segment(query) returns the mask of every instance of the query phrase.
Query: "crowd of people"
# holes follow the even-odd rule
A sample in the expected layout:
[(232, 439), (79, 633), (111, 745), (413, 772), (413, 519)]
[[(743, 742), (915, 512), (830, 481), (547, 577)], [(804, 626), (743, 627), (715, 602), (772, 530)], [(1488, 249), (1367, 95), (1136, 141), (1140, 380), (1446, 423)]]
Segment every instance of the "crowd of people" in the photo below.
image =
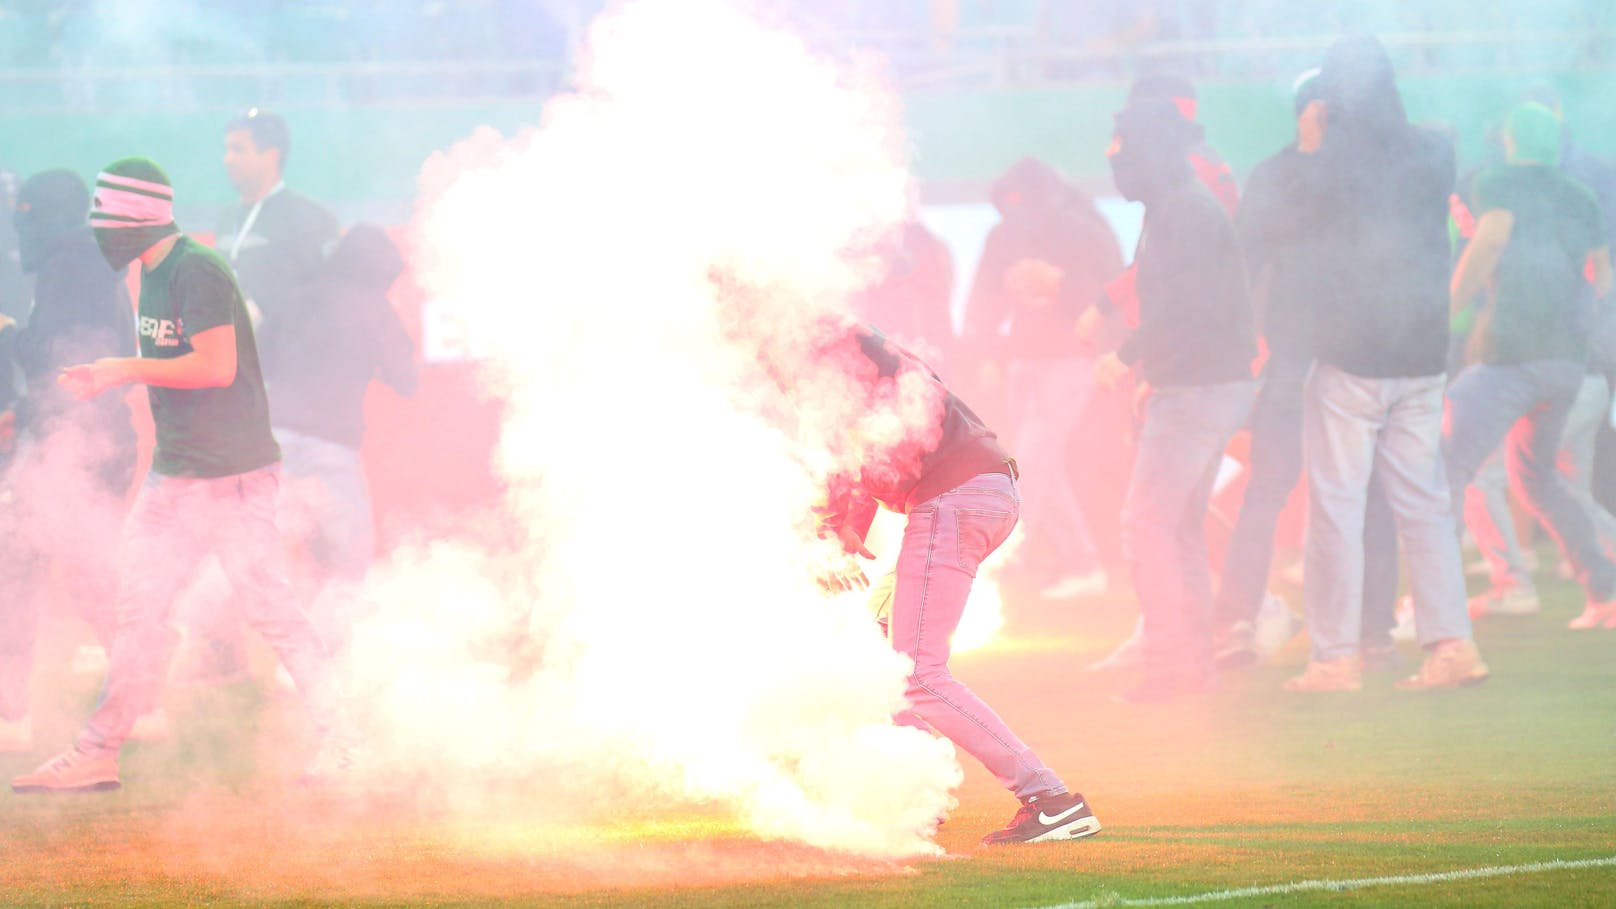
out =
[[(1559, 545), (1587, 600), (1572, 629), (1616, 628), (1616, 524), (1589, 491), (1589, 448), (1608, 408), (1605, 301), (1611, 292), (1610, 232), (1616, 182), (1606, 165), (1575, 147), (1552, 98), (1538, 93), (1509, 111), (1498, 160), (1461, 179), (1451, 137), (1408, 120), (1386, 49), (1371, 37), (1340, 40), (1295, 86), (1296, 139), (1256, 167), (1243, 187), (1203, 137), (1192, 83), (1170, 74), (1138, 79), (1115, 120), (1108, 160), (1117, 193), (1145, 209), (1131, 265), (1092, 199), (1044, 162), (1021, 160), (991, 190), (1001, 220), (988, 235), (958, 337), (947, 314), (953, 271), (946, 248), (915, 219), (890, 239), (887, 276), (856, 302), (876, 330), (849, 327), (826, 362), (862, 361), (872, 384), (917, 376), (940, 404), (923, 450), (900, 452), (833, 487), (822, 525), (850, 556), (869, 556), (864, 538), (878, 502), (909, 517), (892, 583), (881, 587), (880, 617), (893, 647), (914, 661), (904, 721), (942, 733), (989, 768), (1023, 806), (987, 843), (1079, 838), (1100, 830), (1091, 808), (948, 669), (949, 642), (980, 564), (1025, 521), (1019, 581), (1052, 601), (1098, 593), (1110, 584), (1080, 486), (1101, 446), (1089, 416), (1108, 397), (1132, 401), (1131, 473), (1121, 505), (1122, 556), (1141, 615), (1134, 636), (1100, 665), (1139, 671), (1120, 699), (1142, 705), (1189, 697), (1272, 652), (1299, 629), (1293, 608), (1269, 590), (1277, 520), (1300, 480), (1307, 490), (1302, 610), (1312, 654), (1285, 689), (1304, 693), (1360, 690), (1364, 672), (1396, 667), (1400, 565), (1422, 660), (1397, 686), (1418, 691), (1476, 685), (1490, 676), (1472, 635), (1473, 617), (1540, 609), (1522, 547), (1498, 509), (1479, 504), (1507, 484)], [(362, 463), (363, 394), (375, 379), (409, 394), (416, 380), (413, 345), (385, 297), (404, 260), (381, 228), (350, 227), (281, 179), (292, 145), (284, 119), (256, 108), (224, 127), (224, 166), (239, 195), (209, 248), (176, 228), (170, 178), (155, 162), (133, 157), (108, 164), (92, 189), (67, 170), (34, 175), (17, 187), (15, 229), (35, 295), (27, 324), (0, 320), (0, 354), (28, 379), (3, 419), (6, 536), (31, 546), (14, 554), (0, 626), (0, 751), (32, 750), (28, 684), (44, 588), (73, 602), (109, 653), (104, 697), (73, 746), (11, 783), (18, 792), (114, 788), (122, 743), (163, 720), (158, 693), (177, 642), (168, 621), (183, 599), (194, 676), (227, 681), (243, 673), (240, 619), (270, 642), (324, 737), (307, 776), (318, 780), (351, 765), (356, 735), (330, 680), (352, 619), (345, 587), (361, 579), (376, 547)], [(1217, 572), (1206, 524), (1232, 439), (1250, 430), (1246, 491)], [(147, 386), (157, 450), (127, 516), (122, 501), (134, 468), (126, 385)], [(1467, 525), (1493, 567), (1491, 590), (1467, 599), (1460, 544)], [(122, 275), (137, 260), (142, 267), (134, 325)], [(69, 552), (66, 587), (38, 580)]]
[[(223, 682), (245, 676), (247, 659), (238, 627), (243, 621), (269, 642), (314, 719), (322, 741), (304, 776), (312, 781), (347, 772), (357, 737), (330, 680), (332, 660), (344, 646), (357, 599), (348, 588), (364, 575), (374, 551), (374, 525), (360, 450), (364, 434), (363, 399), (373, 379), (412, 394), (417, 378), (415, 346), (386, 295), (405, 265), (401, 252), (381, 227), (360, 223), (344, 232), (329, 210), (283, 183), (292, 138), (282, 117), (255, 108), (224, 127), (224, 167), (241, 200), (226, 211), (212, 248), (177, 229), (170, 178), (155, 161), (130, 157), (108, 164), (91, 188), (72, 170), (50, 170), (20, 183), (14, 218), (22, 268), (35, 279), (26, 322), (0, 316), (0, 363), (27, 379), (0, 418), (0, 454), (4, 459), (0, 514), (9, 555), (0, 587), (0, 752), (27, 752), (35, 747), (29, 688), (42, 611), (68, 603), (86, 619), (107, 655), (106, 683), (99, 704), (72, 747), (12, 782), (18, 792), (117, 788), (119, 751), (127, 739), (167, 734), (160, 696), (174, 654), (196, 680)], [(137, 449), (126, 386), (144, 385), (156, 436), (151, 466), (126, 510)], [(132, 312), (124, 274), (140, 264), (139, 301)], [(188, 632), (182, 645), (173, 618)]]
[[(1126, 392), (1136, 404), (1131, 475), (1121, 513), (1122, 556), (1142, 615), (1133, 637), (1094, 668), (1136, 668), (1139, 679), (1118, 698), (1133, 705), (1171, 701), (1209, 690), (1220, 675), (1270, 656), (1305, 624), (1312, 652), (1284, 689), (1300, 693), (1360, 691), (1365, 672), (1399, 670), (1396, 637), (1412, 635), (1422, 658), (1397, 688), (1434, 691), (1481, 684), (1490, 674), (1471, 633), (1477, 616), (1536, 614), (1541, 608), (1508, 508), (1466, 507), (1467, 494), (1494, 499), (1506, 484), (1558, 545), (1586, 600), (1570, 629), (1616, 628), (1611, 519), (1591, 491), (1591, 446), (1609, 411), (1610, 246), (1616, 171), (1574, 145), (1552, 94), (1534, 88), (1504, 119), (1498, 158), (1461, 177), (1451, 136), (1408, 120), (1387, 50), (1373, 37), (1340, 40), (1295, 86), (1296, 139), (1254, 168), (1241, 193), (1230, 170), (1204, 142), (1191, 82), (1167, 75), (1139, 79), (1116, 118), (1108, 156), (1116, 191), (1146, 211), (1133, 262), (1126, 270), (1093, 201), (1039, 161), (1019, 161), (993, 189), (1001, 220), (987, 237), (959, 337), (918, 312), (948, 306), (946, 283), (910, 274), (933, 244), (916, 225), (906, 231), (903, 280), (864, 301), (864, 313), (906, 344), (937, 353), (947, 373), (1003, 427), (1027, 497), (1022, 578), (1058, 600), (1106, 585), (1072, 480), (1111, 439), (1084, 423), (1095, 389)], [(1099, 829), (1087, 804), (1069, 814), (1064, 785), (1026, 792), (1038, 761), (973, 695), (952, 693), (941, 701), (974, 723), (931, 723), (992, 769), (1024, 808), (991, 842), (1085, 837)], [(1270, 588), (1279, 515), (1300, 480), (1307, 484), (1301, 616)], [(1250, 431), (1245, 492), (1217, 573), (1208, 548), (1209, 504), (1235, 434)], [(933, 616), (936, 578), (903, 576), (912, 541), (906, 533), (891, 609)], [(1492, 565), (1490, 589), (1468, 598), (1460, 548), (1467, 529)], [(915, 649), (915, 664), (956, 684), (931, 654)], [(905, 506), (935, 522), (948, 497)], [(911, 700), (938, 699), (939, 686), (919, 685)], [(926, 305), (903, 295), (942, 284)], [(1399, 571), (1406, 571), (1408, 595), (1399, 602)], [(984, 736), (1022, 761), (982, 746)]]

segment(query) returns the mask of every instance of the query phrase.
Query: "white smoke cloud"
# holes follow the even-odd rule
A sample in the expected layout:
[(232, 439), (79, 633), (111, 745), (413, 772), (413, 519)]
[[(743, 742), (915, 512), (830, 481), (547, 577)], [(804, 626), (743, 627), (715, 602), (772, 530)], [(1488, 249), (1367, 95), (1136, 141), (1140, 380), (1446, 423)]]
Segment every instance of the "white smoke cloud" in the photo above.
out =
[[(879, 637), (859, 597), (826, 598), (812, 579), (841, 555), (815, 535), (811, 516), (827, 477), (930, 431), (938, 402), (933, 387), (900, 379), (872, 406), (865, 386), (814, 353), (828, 321), (874, 272), (857, 254), (904, 217), (910, 190), (892, 97), (855, 72), (811, 55), (797, 39), (724, 0), (648, 0), (625, 5), (595, 23), (575, 91), (546, 105), (541, 126), (511, 140), (484, 130), (426, 165), (419, 219), (423, 282), (435, 297), (452, 301), (487, 346), (490, 386), (506, 403), (497, 465), (508, 485), (506, 543), (438, 542), (398, 554), (379, 571), (372, 592), (383, 612), (356, 635), (351, 670), (387, 763), (430, 779), (453, 799), (558, 804), (587, 819), (591, 793), (610, 811), (621, 794), (671, 810), (719, 807), (756, 834), (883, 858), (936, 852), (928, 837), (961, 775), (949, 743), (889, 722), (901, 705), (908, 664)], [(497, 797), (474, 781), (527, 779)]]

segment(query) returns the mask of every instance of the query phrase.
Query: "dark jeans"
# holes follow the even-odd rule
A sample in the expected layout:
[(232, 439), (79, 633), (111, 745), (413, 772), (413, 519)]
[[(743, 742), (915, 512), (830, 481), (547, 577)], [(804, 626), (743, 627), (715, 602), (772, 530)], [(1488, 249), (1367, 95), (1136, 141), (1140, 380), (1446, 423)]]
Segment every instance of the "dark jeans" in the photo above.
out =
[(1205, 386), (1179, 386), (1157, 389), (1148, 404), (1123, 513), (1123, 546), (1144, 622), (1145, 673), (1151, 677), (1195, 677), (1211, 672), (1212, 595), (1205, 524), (1208, 504), (1223, 451), (1234, 434), (1247, 422), (1255, 392), (1255, 382), (1244, 381)]
[(1568, 415), (1582, 385), (1586, 365), (1579, 362), (1546, 360), (1510, 364), (1478, 364), (1465, 369), (1448, 389), (1448, 424), (1444, 440), (1444, 453), (1454, 501), (1462, 504), (1465, 489), (1485, 460), (1507, 438), (1507, 467), (1511, 483), (1519, 497), (1553, 535), (1572, 564), (1590, 599), (1605, 602), (1616, 595), (1616, 566), (1602, 553), (1592, 518), (1577, 499), (1556, 463)]

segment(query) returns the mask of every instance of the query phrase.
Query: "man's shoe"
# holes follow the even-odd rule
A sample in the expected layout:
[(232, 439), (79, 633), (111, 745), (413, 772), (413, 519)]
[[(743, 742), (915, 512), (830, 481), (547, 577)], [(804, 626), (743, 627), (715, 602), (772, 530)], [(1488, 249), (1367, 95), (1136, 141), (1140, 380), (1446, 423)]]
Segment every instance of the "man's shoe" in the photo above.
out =
[(26, 714), (16, 720), (6, 720), (0, 717), (0, 753), (25, 753), (33, 749), (33, 739), (31, 717)]
[(1102, 829), (1081, 794), (1076, 792), (1029, 796), (1006, 827), (983, 837), (982, 844), (987, 845), (1039, 842), (1076, 839), (1093, 835)]
[(116, 754), (97, 756), (87, 754), (74, 746), (41, 765), (34, 772), (16, 777), (11, 781), (11, 788), (17, 793), (44, 792), (79, 792), (113, 790), (120, 788)]
[(1541, 612), (1541, 604), (1534, 588), (1520, 586), (1509, 586), (1505, 587), (1494, 587), (1481, 594), (1470, 598), (1468, 604), (1469, 613), (1472, 619), (1487, 615), (1531, 615)]
[(1405, 690), (1422, 690), (1473, 686), (1484, 682), (1490, 675), (1489, 669), (1482, 661), (1473, 641), (1466, 639), (1449, 639), (1437, 643), (1430, 648), (1418, 673), (1397, 683), (1397, 688)]
[(1321, 661), (1310, 661), (1302, 673), (1284, 682), (1282, 689), (1293, 692), (1343, 692), (1358, 691), (1362, 688), (1360, 659), (1354, 655), (1331, 660)]
[(1060, 579), (1040, 591), (1040, 597), (1046, 599), (1065, 599), (1102, 594), (1108, 589), (1108, 577), (1102, 569), (1096, 569), (1085, 574), (1067, 576)]
[(1213, 660), (1218, 669), (1225, 670), (1244, 668), (1255, 663), (1259, 658), (1255, 632), (1252, 622), (1240, 620), (1213, 635)]
[(1304, 623), (1282, 598), (1270, 592), (1266, 593), (1258, 611), (1254, 627), (1254, 641), (1258, 658), (1265, 659), (1274, 655), (1304, 629)]
[(1590, 601), (1586, 603), (1584, 610), (1580, 615), (1570, 621), (1567, 627), (1576, 630), (1584, 630), (1602, 627), (1609, 628), (1616, 628), (1616, 600), (1609, 602), (1600, 602)]

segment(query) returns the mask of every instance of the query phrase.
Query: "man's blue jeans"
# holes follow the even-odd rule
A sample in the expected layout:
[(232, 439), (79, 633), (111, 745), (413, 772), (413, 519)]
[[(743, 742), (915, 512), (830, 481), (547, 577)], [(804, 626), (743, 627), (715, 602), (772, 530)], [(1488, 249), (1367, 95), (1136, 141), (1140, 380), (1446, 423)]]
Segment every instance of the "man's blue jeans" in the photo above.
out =
[(1449, 424), (1445, 439), (1445, 457), (1454, 500), (1463, 502), (1464, 491), (1488, 457), (1507, 437), (1506, 464), (1513, 489), (1560, 544), (1591, 600), (1607, 601), (1616, 595), (1616, 566), (1602, 553), (1593, 521), (1556, 465), (1569, 412), (1583, 384), (1586, 365), (1576, 361), (1542, 360), (1509, 364), (1476, 364), (1464, 370), (1448, 390)]
[(1255, 383), (1250, 380), (1203, 386), (1173, 386), (1155, 389), (1147, 407), (1123, 512), (1123, 548), (1143, 617), (1145, 670), (1148, 678), (1195, 679), (1211, 673), (1212, 592), (1205, 519), (1221, 455), (1232, 437), (1246, 423), (1255, 395)]
[(1441, 452), (1444, 375), (1381, 379), (1356, 376), (1321, 362), (1308, 378), (1304, 416), (1304, 447), (1310, 494), (1304, 568), (1308, 622), (1315, 660), (1333, 660), (1359, 654), (1364, 603), (1365, 521), (1372, 475), (1377, 477), (1393, 517), (1406, 562), (1419, 640), (1423, 646), (1447, 639), (1469, 639), (1471, 628), (1449, 488)]

